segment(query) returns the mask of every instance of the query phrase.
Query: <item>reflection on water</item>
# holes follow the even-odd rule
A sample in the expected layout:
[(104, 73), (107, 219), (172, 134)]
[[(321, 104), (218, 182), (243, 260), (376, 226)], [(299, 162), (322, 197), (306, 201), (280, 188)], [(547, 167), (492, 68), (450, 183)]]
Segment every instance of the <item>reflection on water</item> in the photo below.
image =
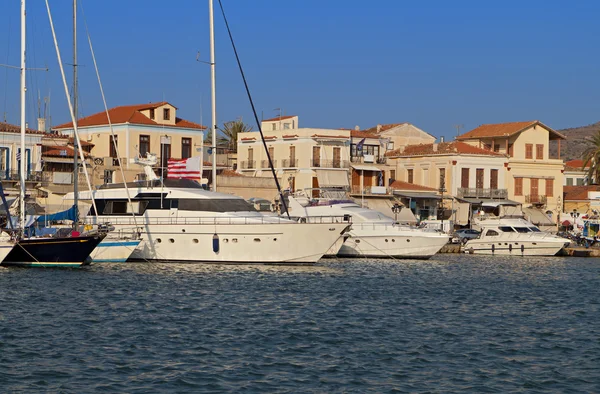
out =
[(80, 270), (50, 270), (0, 269), (0, 386), (4, 392), (75, 392), (92, 391), (125, 392), (201, 392), (243, 391), (256, 392), (459, 392), (600, 392), (600, 261), (590, 258), (521, 258), (448, 254), (428, 260), (327, 259), (314, 266), (233, 265), (144, 263), (95, 265)]

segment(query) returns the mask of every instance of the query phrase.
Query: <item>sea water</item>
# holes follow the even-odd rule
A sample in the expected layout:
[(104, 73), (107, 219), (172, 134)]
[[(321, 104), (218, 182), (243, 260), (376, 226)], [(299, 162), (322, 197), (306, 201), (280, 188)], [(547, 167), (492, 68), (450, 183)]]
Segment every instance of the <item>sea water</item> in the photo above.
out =
[(0, 392), (125, 392), (134, 393), (161, 392), (286, 392), (466, 392), (473, 393), (540, 392), (600, 392), (600, 260), (592, 258), (515, 258), (441, 254), (428, 261), (337, 259), (325, 260), (314, 266), (300, 267), (146, 263), (100, 264), (81, 269), (0, 269)]

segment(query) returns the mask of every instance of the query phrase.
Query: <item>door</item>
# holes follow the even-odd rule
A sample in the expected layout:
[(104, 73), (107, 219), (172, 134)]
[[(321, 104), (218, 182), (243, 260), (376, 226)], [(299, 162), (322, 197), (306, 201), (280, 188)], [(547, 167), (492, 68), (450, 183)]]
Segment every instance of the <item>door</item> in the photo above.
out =
[(320, 146), (314, 146), (312, 150), (313, 157), (312, 158), (312, 166), (315, 167), (321, 167), (321, 163), (320, 156), (321, 149)]
[(498, 170), (496, 169), (492, 169), (490, 175), (490, 189), (494, 189), (492, 190), (498, 189)]
[(530, 189), (531, 201), (533, 202), (537, 202), (538, 200), (537, 196), (539, 195), (538, 186), (539, 188), (539, 179), (535, 178), (531, 178), (533, 179), (530, 179)]
[(319, 188), (319, 184), (318, 179), (317, 177), (312, 177), (312, 189), (313, 187), (312, 193), (312, 197), (314, 198), (318, 198), (319, 196), (319, 190), (314, 190)]
[(469, 188), (469, 168), (462, 168), (461, 173), (461, 188)]
[(341, 149), (338, 147), (334, 147), (333, 150), (333, 168), (340, 168), (341, 166)]
[(290, 164), (289, 162), (289, 167), (296, 167), (296, 159), (295, 150), (295, 146), (290, 146), (289, 156)]
[(479, 189), (483, 189), (484, 185), (484, 170), (482, 169), (476, 169), (476, 188)]

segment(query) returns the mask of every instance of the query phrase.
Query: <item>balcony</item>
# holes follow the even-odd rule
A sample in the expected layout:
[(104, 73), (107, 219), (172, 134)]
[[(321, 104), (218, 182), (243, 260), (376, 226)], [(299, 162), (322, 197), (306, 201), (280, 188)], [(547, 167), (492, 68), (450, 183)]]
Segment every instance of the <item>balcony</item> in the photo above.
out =
[[(371, 163), (382, 164), (386, 164), (387, 160), (387, 158), (382, 156), (379, 157), (371, 155), (367, 155), (363, 156), (353, 156), (350, 161), (353, 163), (365, 163), (365, 162)], [(366, 161), (365, 160), (365, 156), (368, 156), (368, 160)], [(370, 159), (372, 158), (373, 160)]]
[[(261, 163), (261, 167), (262, 169), (266, 169), (270, 168), (268, 160), (262, 160)], [(276, 168), (277, 168), (277, 161), (272, 159), (273, 167)]]
[(349, 168), (349, 162), (345, 160), (330, 160), (314, 159), (311, 161), (312, 167), (321, 168)]
[(254, 160), (250, 160), (252, 161), (241, 161), (239, 167), (241, 169), (255, 169), (256, 167), (256, 161)]
[(525, 198), (525, 202), (537, 205), (546, 205), (547, 201), (547, 196), (545, 195), (526, 195)]
[(479, 198), (502, 199), (508, 199), (508, 193), (507, 189), (473, 188), (458, 188), (457, 193), (457, 198)]
[(388, 187), (380, 186), (366, 186), (362, 187), (359, 185), (351, 185), (351, 194), (356, 195), (392, 195), (394, 190)]
[(282, 162), (282, 168), (297, 168), (298, 166), (298, 159), (283, 159)]

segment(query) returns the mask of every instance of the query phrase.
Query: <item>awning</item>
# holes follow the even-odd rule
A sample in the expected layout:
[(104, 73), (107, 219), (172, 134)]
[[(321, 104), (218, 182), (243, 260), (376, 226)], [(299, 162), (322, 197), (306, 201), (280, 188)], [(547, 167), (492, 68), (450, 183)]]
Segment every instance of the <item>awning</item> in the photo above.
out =
[(500, 205), (515, 206), (523, 205), (522, 203), (509, 200), (485, 199), (487, 198), (457, 198), (457, 200), (467, 202), (473, 205), (478, 205), (476, 206), (482, 205), (486, 207), (496, 207)]
[(380, 171), (382, 170), (377, 167), (372, 165), (362, 164), (352, 164), (351, 167), (357, 170), (368, 171)]
[(319, 183), (319, 187), (348, 187), (349, 185), (348, 174), (346, 170), (342, 170), (338, 171), (334, 170), (321, 170), (317, 169), (319, 170), (315, 170)]
[(534, 208), (523, 208), (522, 210), (526, 217), (529, 221), (536, 225), (554, 225), (555, 223), (546, 215), (544, 211)]
[(431, 199), (440, 200), (442, 199), (441, 195), (436, 194), (432, 193), (423, 193), (411, 192), (407, 192), (396, 190), (394, 190), (394, 195), (412, 199)]

